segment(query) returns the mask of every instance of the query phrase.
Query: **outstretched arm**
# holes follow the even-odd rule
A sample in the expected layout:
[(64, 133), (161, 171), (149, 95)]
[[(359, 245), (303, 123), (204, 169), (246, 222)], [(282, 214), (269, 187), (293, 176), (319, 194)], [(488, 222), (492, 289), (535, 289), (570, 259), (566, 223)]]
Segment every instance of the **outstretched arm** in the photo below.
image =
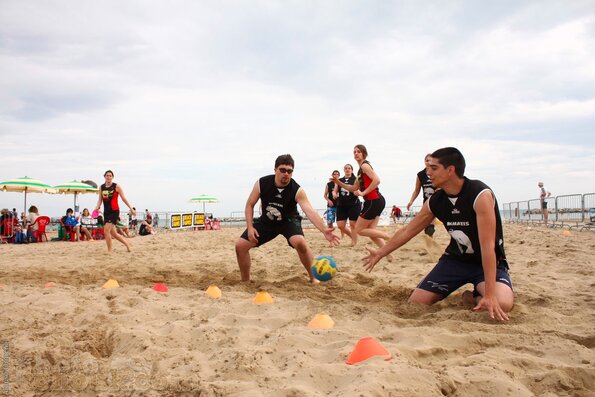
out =
[(411, 222), (401, 229), (400, 229), (388, 240), (384, 246), (376, 250), (369, 248), (367, 248), (370, 254), (362, 259), (366, 271), (371, 272), (375, 266), (377, 262), (385, 256), (396, 250), (405, 244), (419, 233), (433, 221), (434, 217), (433, 213), (429, 210), (429, 201), (426, 201), (419, 214), (415, 216)]
[(302, 188), (299, 188), (295, 198), (297, 202), (308, 218), (317, 229), (324, 234), (326, 239), (333, 245), (339, 245), (340, 239), (337, 235), (333, 234), (333, 228), (327, 228), (323, 221), (316, 211), (312, 206), (305, 192)]
[(356, 179), (354, 184), (352, 185), (347, 184), (340, 181), (339, 178), (333, 177), (329, 180), (332, 181), (338, 186), (348, 191), (353, 192), (357, 191), (359, 188), (359, 182), (357, 178)]

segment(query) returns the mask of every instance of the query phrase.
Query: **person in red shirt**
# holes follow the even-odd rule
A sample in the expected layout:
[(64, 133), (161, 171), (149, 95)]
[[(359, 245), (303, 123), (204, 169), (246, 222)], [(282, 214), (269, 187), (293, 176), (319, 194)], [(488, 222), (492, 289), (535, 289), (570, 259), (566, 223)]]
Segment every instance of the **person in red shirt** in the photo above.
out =
[(385, 244), (384, 240), (390, 238), (387, 233), (376, 229), (381, 215), (384, 210), (386, 203), (385, 199), (380, 193), (378, 187), (380, 183), (380, 179), (367, 160), (368, 154), (366, 147), (360, 144), (354, 147), (354, 158), (358, 163), (360, 167), (355, 184), (351, 185), (341, 182), (338, 177), (333, 176), (332, 181), (336, 183), (341, 188), (353, 192), (356, 196), (360, 196), (364, 198), (364, 203), (361, 210), (360, 215), (352, 231), (352, 246), (356, 246), (359, 235), (368, 237), (381, 248)]
[(105, 222), (104, 231), (108, 252), (112, 252), (112, 237), (124, 244), (129, 252), (131, 251), (131, 245), (124, 237), (117, 233), (116, 226), (119, 219), (119, 211), (118, 198), (121, 197), (124, 202), (129, 208), (132, 215), (136, 215), (136, 211), (129, 203), (124, 193), (122, 186), (113, 182), (114, 173), (110, 170), (109, 170), (104, 173), (105, 183), (101, 185), (98, 202), (94, 210), (99, 211), (103, 202), (104, 208), (103, 214)]

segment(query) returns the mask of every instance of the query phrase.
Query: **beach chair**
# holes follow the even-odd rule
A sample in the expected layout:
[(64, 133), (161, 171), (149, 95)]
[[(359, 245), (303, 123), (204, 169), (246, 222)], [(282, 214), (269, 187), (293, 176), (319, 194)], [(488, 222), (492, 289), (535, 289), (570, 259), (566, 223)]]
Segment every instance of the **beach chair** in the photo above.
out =
[(18, 225), (18, 221), (17, 221), (12, 217), (8, 217), (2, 221), (2, 223), (0, 226), (1, 231), (0, 236), (0, 243), (10, 243), (14, 242), (14, 238), (16, 230), (16, 226)]
[(31, 226), (35, 224), (37, 224), (37, 231), (33, 232), (37, 242), (43, 242), (43, 238), (44, 236), (47, 243), (48, 239), (45, 230), (47, 225), (50, 223), (50, 218), (46, 216), (40, 216), (30, 225), (29, 225), (28, 229), (29, 233), (31, 230)]
[(59, 238), (60, 236), (63, 241), (69, 241), (74, 242), (76, 237), (72, 227), (64, 224), (64, 217), (60, 217), (60, 225), (61, 231), (59, 234)]

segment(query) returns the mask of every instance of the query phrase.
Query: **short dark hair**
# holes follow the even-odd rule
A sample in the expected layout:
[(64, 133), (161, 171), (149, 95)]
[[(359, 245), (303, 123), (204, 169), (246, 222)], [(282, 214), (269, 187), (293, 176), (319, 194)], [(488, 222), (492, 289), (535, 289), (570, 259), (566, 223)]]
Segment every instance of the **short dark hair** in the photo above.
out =
[(290, 154), (286, 154), (278, 156), (275, 162), (275, 168), (276, 168), (283, 164), (286, 165), (290, 165), (295, 168), (294, 164), (294, 160)]
[(339, 174), (341, 173), (337, 170), (335, 170), (331, 173), (334, 174)]
[(38, 211), (38, 210), (36, 206), (33, 205), (29, 208), (28, 212), (32, 213), (36, 213), (37, 215)]
[(109, 173), (113, 174), (112, 175), (113, 178), (114, 174), (112, 170), (108, 170), (104, 173), (104, 177)]
[(362, 144), (358, 144), (357, 146), (356, 144), (354, 148), (356, 148), (360, 150), (364, 157), (365, 160), (368, 156), (368, 152), (366, 147)]
[(66, 211), (66, 215), (67, 214), (74, 211), (73, 210), (72, 208), (68, 208)]
[(446, 147), (437, 150), (432, 153), (430, 157), (437, 159), (440, 164), (446, 168), (451, 165), (455, 167), (455, 172), (458, 177), (463, 178), (465, 170), (466, 164), (464, 157), (461, 152), (457, 149), (453, 147)]

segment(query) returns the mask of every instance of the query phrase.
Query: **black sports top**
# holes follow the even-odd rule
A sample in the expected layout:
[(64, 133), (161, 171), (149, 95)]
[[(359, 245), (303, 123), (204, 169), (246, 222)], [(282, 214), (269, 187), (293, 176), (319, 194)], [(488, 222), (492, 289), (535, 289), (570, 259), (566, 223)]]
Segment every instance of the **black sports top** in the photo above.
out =
[[(339, 196), (337, 201), (337, 205), (343, 207), (350, 207), (354, 205), (358, 205), (360, 203), (358, 197), (351, 192), (343, 188), (339, 188)], [(356, 176), (352, 174), (349, 178), (344, 176), (344, 177), (338, 179), (343, 183), (349, 185), (354, 185), (356, 180)]]
[(262, 210), (261, 222), (272, 223), (284, 221), (294, 218), (301, 219), (297, 207), (297, 203), (295, 198), (300, 185), (292, 179), (286, 187), (282, 188), (278, 188), (275, 184), (275, 174), (262, 177), (259, 179), (260, 195)]
[(426, 169), (424, 169), (419, 172), (418, 172), (417, 176), (421, 184), (422, 187), (423, 199), (424, 204), (430, 196), (431, 197), (435, 190), (433, 186), (429, 177), (427, 176)]
[[(476, 215), (474, 205), (479, 194), (486, 190), (491, 190), (487, 185), (478, 180), (470, 180), (465, 177), (463, 187), (457, 197), (449, 197), (444, 190), (439, 189), (429, 198), (429, 207), (431, 211), (444, 225), (446, 229), (451, 236), (451, 240), (445, 251), (444, 255), (452, 255), (465, 262), (481, 265), (482, 263)], [(497, 202), (494, 196), (495, 202), (494, 210), (496, 218), (496, 234), (495, 251), (497, 263), (497, 267), (509, 269), (504, 250), (502, 224)]]

